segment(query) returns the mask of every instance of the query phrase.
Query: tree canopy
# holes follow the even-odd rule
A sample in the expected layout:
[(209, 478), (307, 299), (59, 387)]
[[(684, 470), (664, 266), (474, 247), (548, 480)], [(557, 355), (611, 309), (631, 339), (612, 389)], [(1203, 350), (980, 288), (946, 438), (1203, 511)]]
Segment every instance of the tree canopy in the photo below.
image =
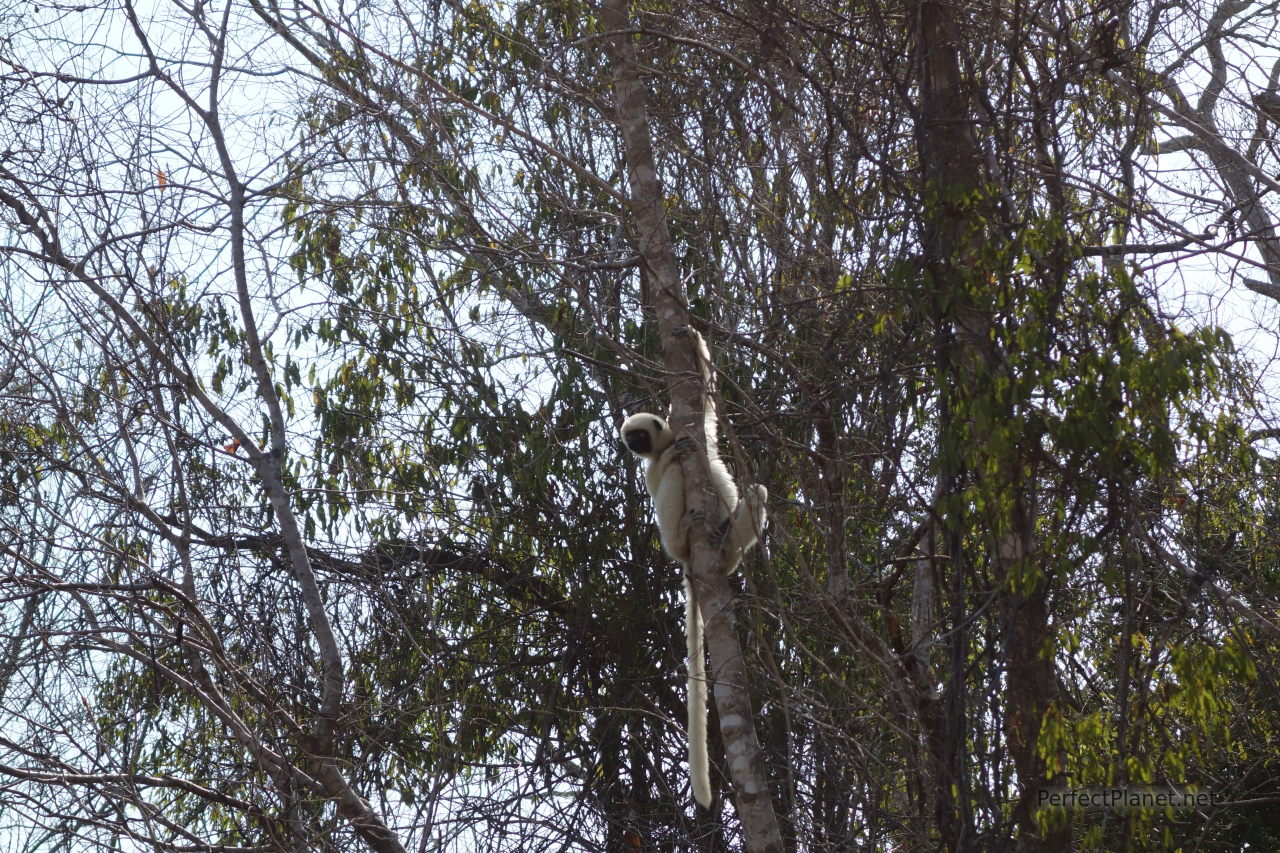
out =
[[(1275, 0), (780, 2), (155, 0), (0, 3), (0, 850), (13, 851), (1138, 851), (1275, 849), (1280, 788), (1280, 476), (1271, 365), (1280, 287), (1280, 35)], [(687, 457), (693, 577), (709, 630), (713, 809), (694, 806), (685, 768), (681, 568), (662, 553), (639, 470), (616, 436), (626, 414), (658, 410), (698, 443), (706, 399), (689, 328), (711, 344), (720, 450), (740, 483), (768, 486), (770, 530), (735, 576), (719, 573), (703, 456)], [(1139, 809), (1066, 808), (1047, 795), (1084, 789), (1204, 794), (1192, 805)]]

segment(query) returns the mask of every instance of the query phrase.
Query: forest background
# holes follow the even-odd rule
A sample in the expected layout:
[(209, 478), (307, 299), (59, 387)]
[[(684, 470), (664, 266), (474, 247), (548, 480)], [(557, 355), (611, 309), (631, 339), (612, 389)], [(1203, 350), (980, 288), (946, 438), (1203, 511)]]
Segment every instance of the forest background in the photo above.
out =
[[(1280, 41), (1276, 3), (1247, 0), (757, 0), (482, 2), (206, 0), (7, 3), (0, 24), (0, 848), (9, 851), (990, 851), (1280, 850), (1280, 667), (1280, 489), (1272, 360), (1280, 335)], [(677, 429), (695, 434), (703, 406), (688, 326), (712, 345), (721, 447), (739, 481), (769, 488), (770, 532), (733, 578), (718, 576), (703, 517), (693, 560), (717, 680), (712, 718), (714, 809), (696, 809), (686, 783), (680, 569), (661, 553), (638, 469), (615, 434), (626, 413), (670, 410)], [(1190, 810), (1084, 812), (1038, 807), (1039, 790), (1108, 786), (1211, 791), (1214, 805)], [(683, 463), (695, 488), (706, 473), (695, 453)]]

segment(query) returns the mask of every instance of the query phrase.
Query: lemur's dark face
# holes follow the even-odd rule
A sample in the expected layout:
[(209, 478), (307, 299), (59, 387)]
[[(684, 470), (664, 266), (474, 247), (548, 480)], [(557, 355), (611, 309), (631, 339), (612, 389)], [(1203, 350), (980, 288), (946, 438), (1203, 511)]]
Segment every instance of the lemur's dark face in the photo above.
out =
[(629, 450), (638, 455), (645, 455), (652, 452), (653, 444), (653, 439), (651, 429), (628, 429), (624, 435), (624, 441)]
[(670, 429), (662, 418), (656, 415), (645, 413), (637, 413), (626, 419), (621, 426), (620, 431), (622, 440), (629, 450), (639, 456), (651, 460), (672, 443)]

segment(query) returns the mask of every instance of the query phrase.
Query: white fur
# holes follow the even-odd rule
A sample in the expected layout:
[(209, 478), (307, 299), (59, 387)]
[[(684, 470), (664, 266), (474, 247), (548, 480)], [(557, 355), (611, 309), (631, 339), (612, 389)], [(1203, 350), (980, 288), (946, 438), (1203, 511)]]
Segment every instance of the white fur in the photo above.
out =
[[(663, 549), (684, 567), (688, 669), (688, 728), (690, 769), (695, 799), (706, 809), (712, 804), (706, 738), (707, 684), (702, 619), (692, 590), (689, 566), (690, 555), (684, 482), (674, 435), (664, 418), (642, 412), (631, 416), (621, 426), (622, 439), (631, 451), (646, 460), (645, 483), (653, 500)], [(739, 500), (737, 488), (718, 452), (714, 409), (708, 399), (706, 419), (707, 453), (711, 482), (720, 500), (722, 516), (731, 519), (722, 544), (726, 573), (734, 571), (746, 551), (755, 544), (766, 523), (765, 508), (767, 492), (763, 486), (751, 486), (745, 500)], [(710, 358), (702, 344), (701, 356)]]

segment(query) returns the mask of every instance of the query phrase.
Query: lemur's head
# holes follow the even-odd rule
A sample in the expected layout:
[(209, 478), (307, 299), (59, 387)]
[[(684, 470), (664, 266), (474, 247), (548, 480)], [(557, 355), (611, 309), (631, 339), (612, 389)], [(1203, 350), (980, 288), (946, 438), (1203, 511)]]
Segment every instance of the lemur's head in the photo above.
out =
[(623, 442), (631, 452), (645, 459), (653, 459), (674, 443), (674, 435), (664, 418), (648, 413), (638, 413), (627, 418), (621, 426), (620, 431)]

